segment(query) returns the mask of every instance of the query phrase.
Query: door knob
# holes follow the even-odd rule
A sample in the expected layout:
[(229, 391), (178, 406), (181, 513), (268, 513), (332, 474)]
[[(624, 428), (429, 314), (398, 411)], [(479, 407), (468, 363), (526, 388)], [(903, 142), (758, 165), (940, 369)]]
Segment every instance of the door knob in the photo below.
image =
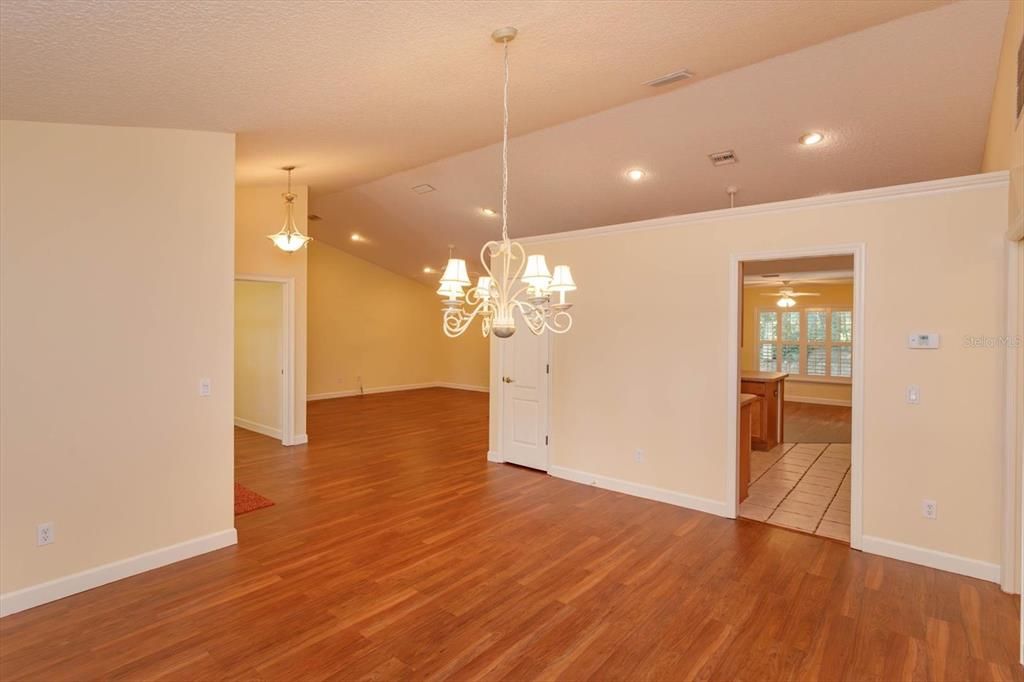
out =
[(509, 384), (514, 383), (514, 379), (511, 378), (506, 376), (507, 377), (503, 377), (502, 381)]

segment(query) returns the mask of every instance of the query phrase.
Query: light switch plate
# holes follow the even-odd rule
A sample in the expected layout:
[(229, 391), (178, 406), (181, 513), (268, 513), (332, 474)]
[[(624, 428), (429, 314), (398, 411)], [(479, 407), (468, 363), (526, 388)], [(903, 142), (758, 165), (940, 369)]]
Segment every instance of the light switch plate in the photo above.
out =
[(909, 335), (908, 339), (908, 347), (912, 349), (938, 349), (940, 341), (939, 334), (928, 332), (920, 332)]
[(919, 386), (912, 385), (907, 387), (906, 394), (906, 402), (909, 404), (920, 404), (920, 390)]
[(207, 397), (211, 395), (211, 381), (207, 378), (202, 378), (199, 383), (199, 395), (202, 397)]

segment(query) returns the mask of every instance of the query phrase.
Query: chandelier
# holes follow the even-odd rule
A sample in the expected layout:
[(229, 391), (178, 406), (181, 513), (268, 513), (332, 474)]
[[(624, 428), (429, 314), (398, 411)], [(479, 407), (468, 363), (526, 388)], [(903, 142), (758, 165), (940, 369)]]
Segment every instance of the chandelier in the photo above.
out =
[[(464, 260), (450, 257), (441, 279), (437, 293), (443, 297), (443, 329), (447, 336), (456, 337), (465, 332), (475, 318), (480, 317), (482, 332), (485, 338), (491, 333), (500, 338), (510, 337), (516, 330), (515, 311), (519, 312), (528, 329), (537, 336), (546, 330), (556, 333), (565, 333), (572, 327), (571, 304), (566, 302), (566, 293), (577, 289), (568, 265), (556, 265), (552, 274), (543, 255), (527, 255), (522, 245), (508, 238), (509, 65), (508, 44), (517, 35), (517, 28), (507, 27), (492, 32), (493, 40), (504, 45), (504, 119), (502, 149), (502, 170), (501, 241), (490, 241), (481, 248), (480, 258), (487, 275), (479, 277), (476, 285), (472, 287)], [(496, 265), (497, 274), (491, 270), (491, 265)]]
[(279, 232), (268, 236), (275, 246), (284, 252), (295, 252), (307, 245), (311, 238), (302, 234), (296, 226), (294, 219), (294, 201), (298, 196), (291, 191), (291, 175), (296, 166), (286, 166), (281, 169), (288, 172), (288, 179), (287, 192), (282, 194), (286, 204), (286, 220)]

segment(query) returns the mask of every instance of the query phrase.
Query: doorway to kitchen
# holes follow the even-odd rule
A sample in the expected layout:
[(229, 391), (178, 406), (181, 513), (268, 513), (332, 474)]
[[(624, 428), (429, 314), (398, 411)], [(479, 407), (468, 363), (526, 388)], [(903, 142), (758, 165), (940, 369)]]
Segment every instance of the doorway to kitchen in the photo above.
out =
[(860, 533), (860, 487), (859, 396), (861, 315), (858, 248), (847, 252), (774, 254), (770, 257), (745, 256), (736, 260), (736, 455), (736, 516), (821, 536), (858, 546)]

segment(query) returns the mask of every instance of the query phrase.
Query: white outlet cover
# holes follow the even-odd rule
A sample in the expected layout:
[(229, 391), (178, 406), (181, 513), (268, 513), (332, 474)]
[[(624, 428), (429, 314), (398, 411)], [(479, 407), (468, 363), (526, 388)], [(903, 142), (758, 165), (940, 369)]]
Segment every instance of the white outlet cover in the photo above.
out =
[(208, 378), (200, 379), (199, 386), (199, 395), (203, 397), (207, 397), (211, 395), (211, 380)]
[(937, 519), (937, 503), (933, 500), (926, 500), (922, 500), (922, 514), (925, 518), (932, 519)]
[(37, 546), (52, 544), (55, 540), (54, 529), (52, 522), (48, 522), (37, 525)]
[(920, 404), (920, 387), (916, 385), (912, 385), (907, 387), (906, 394), (906, 402), (909, 404)]

